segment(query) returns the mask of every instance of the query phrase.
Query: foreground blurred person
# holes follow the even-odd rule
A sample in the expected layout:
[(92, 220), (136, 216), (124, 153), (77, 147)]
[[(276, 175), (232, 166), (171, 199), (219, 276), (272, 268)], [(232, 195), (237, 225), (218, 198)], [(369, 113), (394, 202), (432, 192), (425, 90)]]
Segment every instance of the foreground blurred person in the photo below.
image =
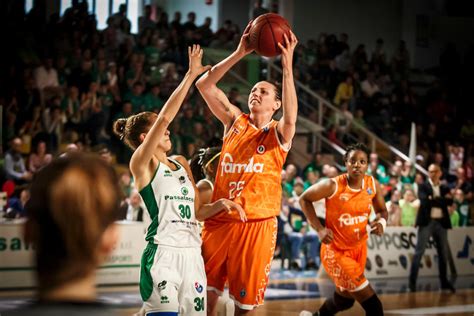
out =
[(38, 286), (38, 300), (32, 304), (16, 311), (1, 313), (5, 315), (113, 315), (117, 314), (112, 308), (97, 302), (96, 279), (96, 270), (113, 250), (118, 239), (118, 231), (114, 222), (118, 216), (121, 191), (118, 185), (118, 180), (112, 168), (99, 158), (82, 154), (73, 154), (58, 159), (38, 172), (31, 186), (31, 197), (26, 206), (28, 218), (25, 228), (25, 240), (33, 244), (36, 250), (35, 256)]

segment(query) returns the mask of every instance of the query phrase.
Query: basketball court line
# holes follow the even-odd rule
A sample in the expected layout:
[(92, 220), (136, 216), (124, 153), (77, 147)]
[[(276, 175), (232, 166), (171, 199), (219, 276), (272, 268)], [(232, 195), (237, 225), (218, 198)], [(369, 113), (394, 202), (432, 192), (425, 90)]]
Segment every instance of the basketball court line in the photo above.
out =
[(433, 315), (446, 314), (459, 313), (474, 312), (474, 304), (470, 304), (468, 305), (463, 305), (441, 306), (431, 307), (413, 308), (407, 309), (387, 310), (383, 312), (386, 314), (411, 315)]

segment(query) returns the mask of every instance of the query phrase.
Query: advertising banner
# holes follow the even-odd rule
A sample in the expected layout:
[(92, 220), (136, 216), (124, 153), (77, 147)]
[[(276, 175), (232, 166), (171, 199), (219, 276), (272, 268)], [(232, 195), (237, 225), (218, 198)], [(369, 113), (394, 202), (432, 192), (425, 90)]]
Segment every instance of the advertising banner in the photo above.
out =
[[(34, 251), (33, 247), (25, 242), (23, 236), (23, 229), (24, 223), (20, 221), (16, 221), (11, 223), (0, 223), (0, 288), (19, 288), (32, 287), (36, 286), (34, 272)], [(139, 278), (141, 255), (145, 247), (144, 232), (145, 230), (142, 222), (128, 222), (122, 221), (117, 223), (120, 230), (120, 238), (114, 251), (103, 265), (97, 270), (97, 282), (100, 285), (111, 284), (138, 284)]]

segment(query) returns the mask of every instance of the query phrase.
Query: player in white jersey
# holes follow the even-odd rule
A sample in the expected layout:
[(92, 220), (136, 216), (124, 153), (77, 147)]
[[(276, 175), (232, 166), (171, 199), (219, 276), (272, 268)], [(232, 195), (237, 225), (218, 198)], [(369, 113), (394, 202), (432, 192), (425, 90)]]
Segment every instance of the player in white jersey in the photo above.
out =
[(130, 161), (130, 168), (141, 196), (151, 219), (151, 223), (147, 230), (146, 239), (148, 243), (142, 258), (140, 278), (140, 292), (144, 303), (139, 315), (206, 315), (206, 278), (201, 251), (201, 240), (197, 223), (221, 211), (238, 211), (245, 221), (245, 213), (240, 206), (230, 201), (222, 199), (212, 204), (201, 204), (188, 163), (183, 156), (168, 157), (166, 153), (171, 149), (168, 127), (176, 115), (191, 85), (196, 78), (210, 67), (201, 65), (203, 51), (198, 44), (189, 49), (189, 69), (182, 81), (170, 97), (158, 115), (152, 112), (145, 112), (134, 115), (126, 119), (119, 119), (114, 124), (114, 131), (130, 147), (135, 150)]

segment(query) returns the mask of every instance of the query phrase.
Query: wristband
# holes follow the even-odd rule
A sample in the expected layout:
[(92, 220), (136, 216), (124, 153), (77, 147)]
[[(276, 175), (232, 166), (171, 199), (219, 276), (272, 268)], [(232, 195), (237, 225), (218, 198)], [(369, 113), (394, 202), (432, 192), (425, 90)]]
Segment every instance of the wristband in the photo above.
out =
[(383, 218), (381, 218), (376, 222), (381, 224), (383, 228), (383, 231), (384, 233), (387, 225), (387, 222), (385, 218), (381, 217)]

